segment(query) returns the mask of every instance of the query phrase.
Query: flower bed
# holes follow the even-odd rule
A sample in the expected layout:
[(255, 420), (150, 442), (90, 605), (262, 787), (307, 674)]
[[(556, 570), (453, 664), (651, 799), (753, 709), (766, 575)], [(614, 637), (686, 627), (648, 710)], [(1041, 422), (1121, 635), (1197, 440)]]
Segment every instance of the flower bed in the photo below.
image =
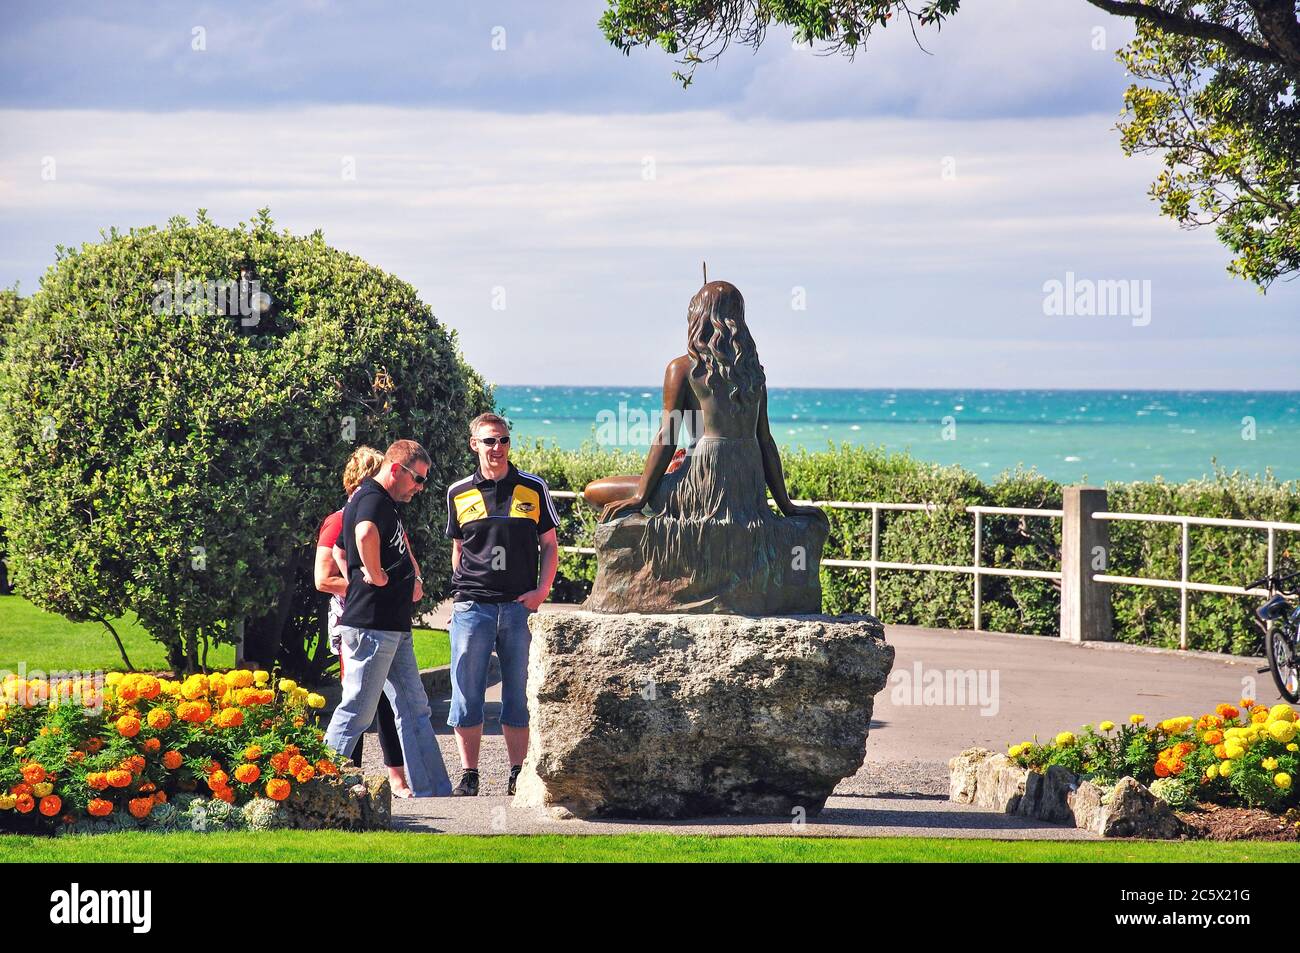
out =
[(237, 670), (174, 680), (136, 673), (111, 673), (102, 677), (27, 681), (11, 674), (0, 686), (0, 831), (37, 832), (239, 827), (310, 826), (293, 822), (289, 808), (331, 788), (347, 792), (360, 778), (341, 779), (342, 760), (326, 747), (312, 710), (324, 707), (325, 698), (261, 671)]
[[(1078, 791), (1095, 788), (1104, 806), (1121, 783), (1140, 786), (1178, 815), (1184, 836), (1294, 838), (1300, 831), (1300, 801), (1293, 780), (1300, 763), (1297, 714), (1289, 705), (1264, 706), (1243, 698), (1238, 705), (1221, 704), (1210, 714), (1169, 718), (1149, 726), (1144, 715), (1134, 714), (1120, 727), (1109, 721), (1084, 726), (1080, 733), (1064, 731), (1047, 743), (1023, 742), (1011, 746), (1002, 762), (1009, 769), (1066, 778), (1062, 812), (1078, 817)], [(1016, 792), (995, 791), (986, 779), (986, 798), (1002, 797), (1023, 812)], [(954, 759), (955, 786), (960, 788), (971, 771)], [(999, 783), (1010, 791), (1009, 781), (999, 776)]]
[(1039, 771), (1055, 764), (1104, 786), (1129, 775), (1149, 787), (1152, 792), (1178, 810), (1202, 801), (1234, 807), (1264, 808), (1277, 814), (1297, 804), (1297, 791), (1293, 782), (1300, 760), (1296, 711), (1284, 703), (1269, 708), (1244, 698), (1239, 705), (1219, 704), (1213, 713), (1170, 718), (1149, 727), (1143, 715), (1134, 714), (1120, 727), (1109, 721), (1083, 727), (1081, 733), (1061, 732), (1050, 743), (1024, 742), (1011, 746), (1006, 754), (1017, 765)]

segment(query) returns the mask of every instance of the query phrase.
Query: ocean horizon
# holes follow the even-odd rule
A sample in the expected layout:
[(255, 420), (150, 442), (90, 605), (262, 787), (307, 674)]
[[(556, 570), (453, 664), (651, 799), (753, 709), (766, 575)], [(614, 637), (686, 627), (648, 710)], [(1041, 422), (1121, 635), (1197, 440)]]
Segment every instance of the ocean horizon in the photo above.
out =
[[(1249, 390), (828, 388), (769, 388), (769, 419), (774, 438), (784, 450), (822, 450), (845, 443), (907, 453), (923, 461), (961, 465), (987, 481), (1019, 466), (1067, 483), (1163, 479), (1178, 481), (1206, 476), (1218, 467), (1260, 476), (1267, 471), (1286, 481), (1300, 476), (1300, 391)], [(570, 450), (586, 445), (609, 449), (645, 450), (657, 427), (662, 400), (660, 386), (498, 385), (495, 389), (497, 406), (510, 419), (518, 443), (540, 440)]]

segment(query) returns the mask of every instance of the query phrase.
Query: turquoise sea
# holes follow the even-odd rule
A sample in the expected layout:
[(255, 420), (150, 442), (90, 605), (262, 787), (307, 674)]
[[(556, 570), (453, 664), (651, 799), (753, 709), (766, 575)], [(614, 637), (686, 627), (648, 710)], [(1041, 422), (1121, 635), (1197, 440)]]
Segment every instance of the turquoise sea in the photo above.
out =
[[(769, 413), (773, 435), (782, 446), (818, 449), (843, 442), (909, 451), (920, 460), (962, 465), (988, 480), (1020, 463), (1063, 482), (1147, 480), (1157, 476), (1180, 481), (1212, 472), (1214, 460), (1223, 468), (1259, 474), (1270, 468), (1280, 479), (1300, 479), (1300, 391), (999, 390), (770, 388)], [(539, 438), (572, 449), (586, 443), (643, 450), (653, 434), (661, 404), (660, 387), (496, 386), (497, 400), (520, 440)]]

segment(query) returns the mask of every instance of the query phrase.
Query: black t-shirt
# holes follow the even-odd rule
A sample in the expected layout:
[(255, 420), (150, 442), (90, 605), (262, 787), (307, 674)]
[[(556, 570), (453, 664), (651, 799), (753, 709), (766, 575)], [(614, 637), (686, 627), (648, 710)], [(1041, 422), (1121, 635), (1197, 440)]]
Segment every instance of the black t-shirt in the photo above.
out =
[[(363, 481), (346, 505), (337, 545), (347, 551), (348, 586), (344, 610), (338, 624), (352, 627), (396, 631), (411, 631), (415, 570), (407, 547), (405, 530), (399, 517), (397, 505), (382, 486), (370, 477)], [(380, 563), (388, 576), (387, 585), (380, 587), (372, 586), (363, 579), (361, 558), (356, 540), (356, 525), (368, 521), (374, 523), (380, 535)]]
[(505, 476), (497, 481), (486, 479), (480, 471), (450, 486), (447, 493), (448, 510), (447, 537), (462, 540), (460, 560), (452, 580), (455, 601), (508, 602), (537, 587), (539, 567), (539, 537), (556, 527), (558, 518), (545, 481), (539, 476), (519, 470), (511, 463)]

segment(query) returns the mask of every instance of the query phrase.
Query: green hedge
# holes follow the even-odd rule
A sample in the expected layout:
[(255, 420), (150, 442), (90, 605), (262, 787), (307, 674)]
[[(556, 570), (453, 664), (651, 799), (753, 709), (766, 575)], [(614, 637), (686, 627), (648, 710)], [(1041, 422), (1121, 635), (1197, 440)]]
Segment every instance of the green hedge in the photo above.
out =
[[(933, 503), (935, 512), (881, 512), (880, 560), (899, 562), (969, 565), (973, 551), (973, 518), (964, 511), (968, 505), (1059, 509), (1063, 486), (1032, 471), (1015, 470), (988, 484), (961, 467), (928, 464), (905, 454), (845, 445), (818, 452), (786, 452), (782, 459), (792, 498)], [(1161, 481), (1107, 484), (1111, 510), (1300, 522), (1300, 484), (1219, 472), (1212, 478), (1173, 484)], [(877, 613), (886, 623), (970, 629), (973, 622), (973, 587), (968, 574), (882, 570), (878, 574)], [(988, 630), (1056, 636), (1059, 632), (1059, 585), (1049, 580), (984, 577), (981, 624)], [(1061, 520), (985, 515), (981, 564), (1009, 568), (1056, 570), (1060, 565)], [(1193, 527), (1190, 569), (1192, 581), (1240, 584), (1264, 572), (1267, 546), (1261, 532)], [(1179, 637), (1179, 593), (1175, 590), (1112, 586), (1115, 638), (1127, 642), (1177, 648)], [(515, 463), (544, 477), (553, 489), (579, 490), (588, 480), (611, 474), (640, 472), (643, 453), (595, 450), (567, 451), (537, 443), (515, 449)], [(1178, 579), (1180, 571), (1179, 526), (1113, 521), (1108, 573)], [(1257, 650), (1258, 632), (1252, 621), (1254, 599), (1194, 593), (1190, 597), (1189, 647), (1245, 655)], [(871, 551), (871, 512), (829, 508), (831, 531), (826, 558), (868, 559)], [(864, 570), (822, 568), (823, 606), (830, 614), (870, 610), (870, 575)], [(559, 502), (561, 543), (590, 546), (596, 513), (581, 503)], [(566, 553), (561, 559), (560, 597), (579, 600), (594, 577), (594, 557)], [(1278, 534), (1278, 554), (1297, 542), (1296, 535)]]

